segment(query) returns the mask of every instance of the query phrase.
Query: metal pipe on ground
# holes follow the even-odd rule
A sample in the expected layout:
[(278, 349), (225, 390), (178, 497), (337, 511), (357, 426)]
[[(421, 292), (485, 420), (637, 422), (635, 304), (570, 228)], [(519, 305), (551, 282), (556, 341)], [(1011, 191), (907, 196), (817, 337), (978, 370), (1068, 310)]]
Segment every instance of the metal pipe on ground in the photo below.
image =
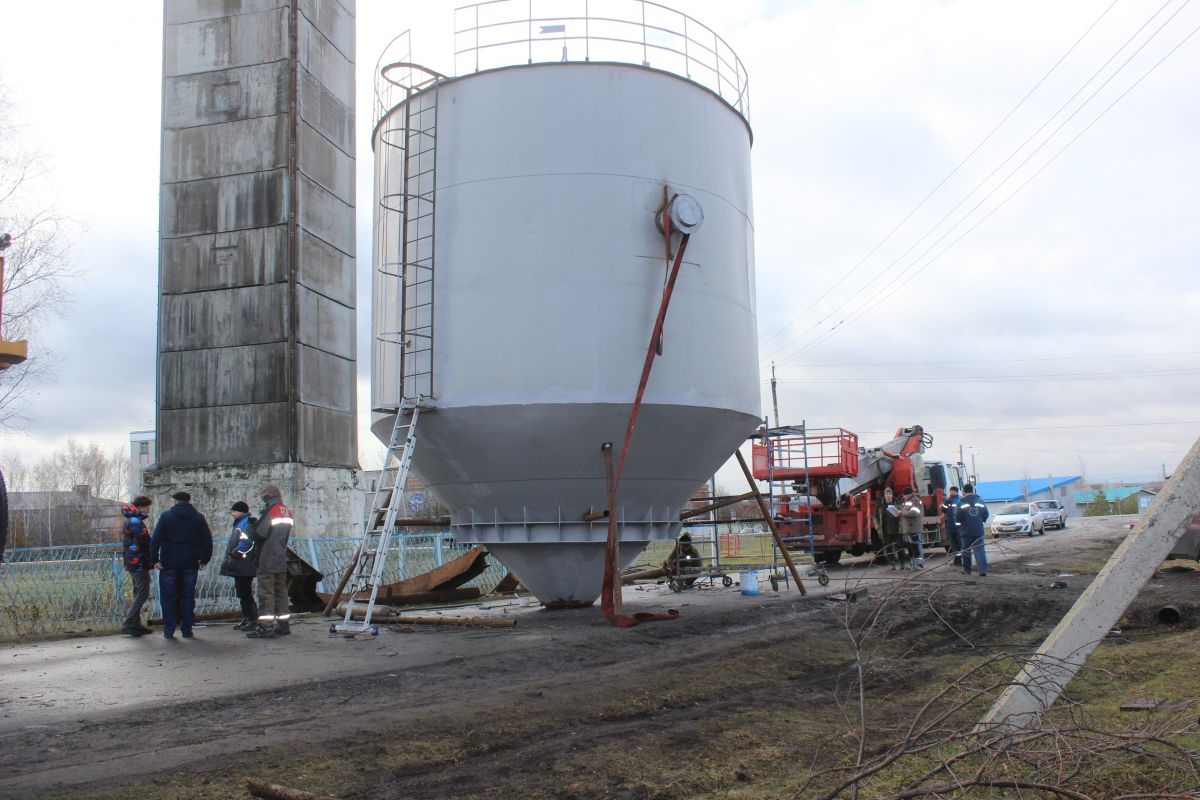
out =
[[(230, 611), (228, 612), (216, 612), (198, 614), (194, 615), (194, 622), (208, 622), (241, 619), (242, 615), (240, 611)], [(148, 625), (163, 625), (163, 618), (152, 618), (148, 620)]]
[(1177, 606), (1171, 605), (1166, 605), (1157, 612), (1156, 618), (1159, 623), (1172, 625), (1177, 624), (1181, 621), (1182, 617), (1181, 611)]
[[(404, 624), (461, 627), (483, 627), (504, 628), (515, 627), (518, 621), (514, 619), (495, 619), (483, 617), (460, 617), (402, 614), (392, 607), (384, 605), (376, 605), (373, 611), (372, 623), (389, 625)], [(356, 607), (352, 619), (363, 619), (365, 608), (361, 611)], [(338, 615), (345, 615), (347, 603), (340, 603), (337, 609)]]

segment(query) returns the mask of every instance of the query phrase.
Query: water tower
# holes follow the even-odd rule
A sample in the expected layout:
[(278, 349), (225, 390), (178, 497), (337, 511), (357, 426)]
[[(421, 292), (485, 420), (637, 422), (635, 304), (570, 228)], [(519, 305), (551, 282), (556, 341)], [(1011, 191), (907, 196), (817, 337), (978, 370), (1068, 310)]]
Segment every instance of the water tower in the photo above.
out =
[(406, 403), (423, 402), (412, 470), (449, 509), (458, 541), (483, 544), (547, 605), (588, 605), (600, 594), (607, 522), (587, 514), (607, 508), (603, 442), (621, 445), (662, 294), (667, 262), (661, 210), (673, 196), (688, 198), (692, 231), (665, 325), (661, 352), (647, 387), (616, 504), (622, 559), (629, 564), (649, 542), (679, 535), (679, 509), (759, 424), (759, 411), (747, 76), (738, 58), (722, 39), (699, 22), (649, 1), (623, 4), (628, 14), (579, 15), (537, 16), (538, 4), (500, 0), (456, 9), (456, 70), (446, 75), (411, 63), (406, 33), (380, 58), (376, 89), (372, 404), (373, 430), (385, 443)]

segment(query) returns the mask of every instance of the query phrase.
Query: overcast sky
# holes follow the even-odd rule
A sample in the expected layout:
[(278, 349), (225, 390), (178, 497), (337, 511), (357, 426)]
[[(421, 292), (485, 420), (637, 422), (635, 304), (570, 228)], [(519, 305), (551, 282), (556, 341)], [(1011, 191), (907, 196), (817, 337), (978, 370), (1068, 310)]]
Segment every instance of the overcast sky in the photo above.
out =
[[(961, 444), (984, 480), (1085, 473), (1091, 480), (1146, 481), (1170, 471), (1200, 434), (1200, 281), (1196, 276), (1200, 202), (1200, 91), (1200, 10), (1185, 0), (1034, 0), (676, 1), (672, 5), (719, 31), (740, 56), (750, 74), (758, 301), (764, 413), (770, 411), (769, 363), (776, 362), (782, 422), (855, 429), (865, 445), (882, 443), (897, 426), (919, 423), (934, 435), (933, 457), (956, 458)], [(51, 324), (42, 341), (62, 359), (57, 382), (42, 389), (25, 432), (2, 435), (0, 452), (35, 460), (71, 437), (111, 447), (127, 442), (129, 431), (153, 427), (162, 21), (157, 0), (5, 2), (0, 76), (31, 143), (45, 155), (51, 170), (46, 191), (77, 224), (76, 261), (84, 272), (71, 314)], [(371, 71), (384, 44), (404, 28), (413, 28), (415, 61), (452, 73), (453, 1), (358, 0), (359, 353), (369, 351)], [(376, 466), (382, 451), (365, 430), (360, 429), (363, 466)], [(360, 407), (366, 408), (369, 363), (359, 362)]]

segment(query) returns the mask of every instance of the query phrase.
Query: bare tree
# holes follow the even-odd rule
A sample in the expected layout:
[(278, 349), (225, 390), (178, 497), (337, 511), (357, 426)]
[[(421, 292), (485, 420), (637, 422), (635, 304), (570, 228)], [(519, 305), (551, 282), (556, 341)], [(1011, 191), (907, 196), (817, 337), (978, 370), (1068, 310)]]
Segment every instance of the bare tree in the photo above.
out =
[(54, 458), (48, 458), (38, 463), (32, 471), (33, 479), (32, 483), (36, 491), (45, 493), (45, 515), (47, 540), (45, 544), (52, 547), (54, 543), (54, 507), (53, 492), (58, 491), (62, 481), (60, 477), (59, 467)]
[(6, 454), (0, 461), (0, 468), (2, 468), (8, 491), (13, 492), (20, 492), (32, 490), (32, 470), (24, 461), (19, 454)]
[(65, 311), (71, 299), (70, 281), (79, 274), (72, 262), (70, 223), (51, 206), (42, 201), (38, 195), (46, 175), (44, 163), (37, 153), (25, 147), (5, 87), (0, 83), (0, 235), (12, 235), (11, 246), (4, 252), (3, 313), (0, 319), (0, 334), (11, 340), (25, 339), (31, 341), (30, 356), (24, 363), (0, 372), (0, 427), (12, 427), (26, 418), (27, 401), (37, 386), (54, 376), (54, 355), (38, 345), (40, 328), (50, 318)]

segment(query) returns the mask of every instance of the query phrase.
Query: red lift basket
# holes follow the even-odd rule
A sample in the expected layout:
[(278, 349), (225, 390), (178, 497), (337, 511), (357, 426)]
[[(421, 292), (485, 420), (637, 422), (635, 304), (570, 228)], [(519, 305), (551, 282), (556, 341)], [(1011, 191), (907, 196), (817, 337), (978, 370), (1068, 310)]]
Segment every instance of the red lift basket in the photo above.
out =
[(841, 428), (812, 429), (806, 436), (767, 437), (764, 443), (752, 444), (752, 469), (754, 477), (759, 480), (804, 481), (807, 475), (810, 480), (853, 477), (859, 473), (859, 451), (857, 434)]

